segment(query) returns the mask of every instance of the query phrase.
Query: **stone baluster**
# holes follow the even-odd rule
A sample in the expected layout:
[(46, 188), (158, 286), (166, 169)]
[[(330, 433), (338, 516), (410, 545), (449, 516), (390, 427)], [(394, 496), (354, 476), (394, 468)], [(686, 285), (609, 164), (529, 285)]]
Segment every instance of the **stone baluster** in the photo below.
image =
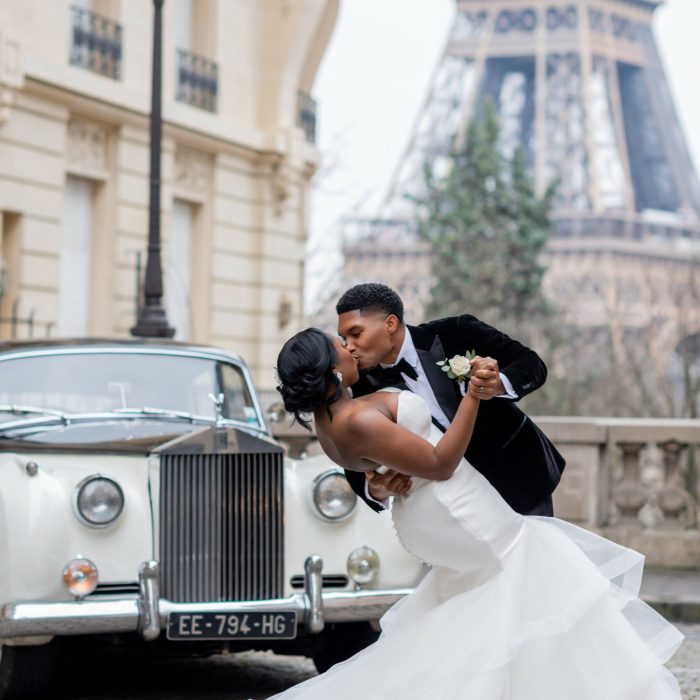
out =
[(649, 443), (640, 456), (640, 481), (644, 491), (646, 502), (638, 514), (638, 520), (645, 529), (654, 529), (663, 523), (664, 515), (658, 503), (657, 497), (664, 483), (665, 470), (662, 450), (654, 443)]
[(680, 463), (681, 453), (688, 445), (672, 439), (658, 445), (664, 452), (665, 472), (665, 483), (658, 495), (658, 503), (667, 522), (683, 526), (693, 525), (695, 521), (695, 505), (692, 497), (687, 491), (681, 474)]
[[(647, 499), (640, 478), (640, 454), (645, 445), (643, 442), (627, 443), (622, 442), (618, 445), (622, 452), (622, 460), (623, 472), (621, 480), (613, 489), (613, 503), (618, 516), (625, 520), (636, 520)], [(614, 516), (613, 520), (618, 519)]]

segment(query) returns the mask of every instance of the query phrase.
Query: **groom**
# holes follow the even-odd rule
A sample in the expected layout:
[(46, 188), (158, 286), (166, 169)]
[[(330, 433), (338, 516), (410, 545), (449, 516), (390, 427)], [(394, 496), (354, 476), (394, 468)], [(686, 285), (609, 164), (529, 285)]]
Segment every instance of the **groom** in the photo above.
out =
[[(541, 386), (546, 378), (546, 367), (536, 353), (492, 327), (467, 314), (414, 326), (404, 325), (403, 304), (397, 293), (383, 284), (369, 283), (354, 286), (343, 294), (336, 306), (339, 334), (358, 363), (362, 377), (352, 388), (355, 398), (388, 386), (406, 388), (421, 396), (430, 408), (434, 424), (444, 432), (456, 413), (461, 397), (459, 385), (436, 365), (440, 361), (475, 350), (477, 355), (467, 390), (482, 400), (465, 458), (487, 478), (514, 510), (523, 514), (553, 516), (552, 494), (558, 483), (565, 464), (564, 459), (535, 423), (516, 406), (516, 401)], [(407, 492), (410, 478), (390, 470), (385, 474), (346, 471), (345, 475), (354, 491), (378, 512), (388, 496)]]

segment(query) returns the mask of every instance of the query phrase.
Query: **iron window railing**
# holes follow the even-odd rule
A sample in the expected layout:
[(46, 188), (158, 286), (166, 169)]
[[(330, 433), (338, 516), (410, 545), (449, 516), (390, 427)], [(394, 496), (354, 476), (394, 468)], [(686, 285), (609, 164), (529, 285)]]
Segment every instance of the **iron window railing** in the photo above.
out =
[(98, 15), (81, 7), (74, 6), (70, 8), (71, 13), (72, 39), (70, 53), (70, 63), (111, 78), (116, 80), (120, 79), (122, 52), (122, 29), (121, 24), (111, 19)]
[(308, 94), (302, 91), (298, 91), (297, 96), (297, 118), (296, 122), (298, 126), (302, 128), (309, 143), (316, 144), (316, 127), (317, 117), (316, 119), (317, 104), (315, 100)]
[(218, 84), (218, 68), (217, 63), (189, 51), (177, 49), (177, 83), (176, 100), (211, 112), (216, 112), (217, 108)]

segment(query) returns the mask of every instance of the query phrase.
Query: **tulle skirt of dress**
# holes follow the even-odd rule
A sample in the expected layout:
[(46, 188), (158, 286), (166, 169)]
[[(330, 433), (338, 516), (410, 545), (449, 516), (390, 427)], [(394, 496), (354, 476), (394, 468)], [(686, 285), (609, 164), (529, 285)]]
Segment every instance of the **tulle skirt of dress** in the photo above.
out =
[(382, 634), (376, 643), (325, 673), (274, 697), (286, 700), (297, 698), (324, 700), (413, 700), (679, 700), (681, 696), (675, 677), (663, 666), (681, 644), (684, 636), (638, 598), (644, 556), (555, 518), (527, 517), (517, 542), (503, 559), (503, 569), (475, 587), (473, 577), (462, 579), (459, 572), (437, 566), (423, 579), (416, 591), (389, 610), (381, 620)]

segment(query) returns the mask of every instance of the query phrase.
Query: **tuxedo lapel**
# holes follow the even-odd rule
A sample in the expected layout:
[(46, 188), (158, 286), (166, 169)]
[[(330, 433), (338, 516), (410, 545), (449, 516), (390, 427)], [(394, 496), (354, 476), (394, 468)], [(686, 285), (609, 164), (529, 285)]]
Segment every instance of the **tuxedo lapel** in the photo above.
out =
[(448, 419), (452, 422), (461, 398), (457, 384), (454, 380), (450, 380), (446, 373), (437, 365), (437, 362), (447, 359), (439, 337), (435, 336), (429, 349), (421, 348), (414, 332), (410, 328), (419, 359), (437, 401)]

